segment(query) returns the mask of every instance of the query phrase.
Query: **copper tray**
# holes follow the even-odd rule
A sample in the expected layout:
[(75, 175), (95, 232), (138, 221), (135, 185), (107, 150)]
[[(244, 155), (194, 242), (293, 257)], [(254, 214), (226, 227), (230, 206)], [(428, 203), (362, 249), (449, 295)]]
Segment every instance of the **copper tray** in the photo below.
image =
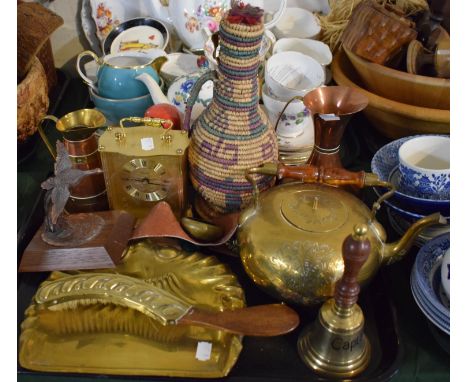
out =
[[(117, 332), (113, 329), (109, 332), (77, 332), (73, 334), (57, 335), (43, 328), (36, 312), (31, 305), (26, 312), (19, 343), (19, 362), (25, 368), (38, 371), (127, 375), (168, 376), (212, 378), (226, 376), (234, 365), (242, 348), (242, 337), (217, 330), (189, 326), (159, 327), (151, 337)], [(116, 272), (139, 278), (168, 290), (181, 299), (191, 304), (207, 309), (222, 310), (239, 308), (245, 306), (244, 293), (235, 276), (226, 265), (222, 264), (214, 257), (197, 253), (189, 254), (178, 249), (161, 247), (148, 241), (142, 241), (132, 246), (126, 256), (124, 263), (115, 269), (106, 271), (111, 273)], [(196, 359), (197, 348), (202, 341), (211, 343), (212, 347), (209, 360), (201, 361)], [(96, 304), (95, 308), (102, 309), (101, 317), (108, 318), (110, 323), (118, 312), (114, 311), (110, 315), (103, 304)], [(63, 311), (52, 313), (62, 315), (61, 320), (65, 320), (64, 326), (74, 325), (72, 316), (68, 315), (68, 323)], [(54, 272), (47, 279), (64, 277), (72, 273)], [(76, 307), (73, 311), (73, 317), (80, 314), (80, 310), (91, 308)]]

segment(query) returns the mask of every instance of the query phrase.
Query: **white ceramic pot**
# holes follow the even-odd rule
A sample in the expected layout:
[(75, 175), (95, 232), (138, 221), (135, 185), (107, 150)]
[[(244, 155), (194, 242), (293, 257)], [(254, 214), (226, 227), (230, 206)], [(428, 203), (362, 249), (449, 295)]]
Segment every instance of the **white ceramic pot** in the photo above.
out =
[[(290, 138), (296, 137), (302, 134), (308, 120), (307, 118), (310, 114), (308, 110), (304, 105), (302, 101), (298, 100), (290, 103), (280, 119), (276, 130), (276, 134), (281, 137)], [(279, 100), (270, 94), (266, 86), (262, 86), (262, 99), (270, 121), (275, 127), (278, 119), (287, 102)]]
[[(177, 78), (171, 85), (168, 90), (167, 95), (169, 102), (176, 106), (180, 113), (182, 122), (184, 120), (186, 104), (191, 90), (196, 82), (205, 71), (201, 71)], [(199, 93), (196, 101), (193, 107), (191, 115), (191, 122), (197, 118), (209, 104), (213, 96), (213, 90), (214, 86), (213, 81), (207, 81), (202, 87)]]
[(288, 0), (288, 7), (296, 7), (305, 9), (311, 12), (316, 12), (321, 13), (326, 15), (330, 12), (330, 8), (329, 1), (327, 0)]
[(320, 41), (307, 39), (297, 38), (281, 38), (274, 44), (273, 49), (273, 54), (288, 51), (292, 51), (299, 52), (311, 57), (317, 61), (323, 66), (329, 65), (332, 61), (332, 53), (328, 45)]
[(316, 38), (320, 32), (321, 29), (320, 24), (316, 16), (312, 13), (302, 8), (286, 8), (281, 18), (272, 30), (275, 35), (278, 39), (290, 37), (301, 38)]
[(276, 98), (282, 101), (287, 101), (296, 96), (303, 96), (308, 92), (324, 84), (325, 76), (322, 66), (315, 59), (298, 52), (281, 52), (271, 56), (267, 61), (265, 72), (265, 83), (272, 95)]

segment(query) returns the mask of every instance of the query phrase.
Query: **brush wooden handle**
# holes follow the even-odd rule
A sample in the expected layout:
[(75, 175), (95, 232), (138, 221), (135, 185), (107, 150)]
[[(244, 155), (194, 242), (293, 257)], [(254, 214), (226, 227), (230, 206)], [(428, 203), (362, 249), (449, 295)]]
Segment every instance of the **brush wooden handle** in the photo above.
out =
[(271, 304), (242, 308), (232, 311), (214, 312), (204, 311), (194, 308), (187, 314), (178, 321), (178, 324), (195, 325), (219, 329), (233, 333), (250, 336), (261, 336), (263, 337), (276, 336), (288, 333), (295, 329), (299, 324), (299, 316), (294, 310), (283, 304)]

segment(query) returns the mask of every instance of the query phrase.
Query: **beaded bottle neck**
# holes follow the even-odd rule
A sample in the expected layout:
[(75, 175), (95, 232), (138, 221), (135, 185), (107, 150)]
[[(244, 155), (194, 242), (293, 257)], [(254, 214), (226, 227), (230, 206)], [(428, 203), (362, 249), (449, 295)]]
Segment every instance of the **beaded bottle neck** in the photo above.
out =
[(241, 89), (246, 104), (242, 106), (243, 102), (237, 106), (241, 107), (258, 103), (259, 98), (258, 93), (258, 83), (257, 79), (260, 62), (259, 61), (259, 53), (264, 29), (262, 24), (250, 26), (239, 24), (234, 24), (224, 20), (220, 24), (219, 36), (220, 38), (219, 42), (220, 48), (218, 68), (218, 76), (221, 80), (218, 88), (222, 86), (224, 89), (217, 93), (220, 96), (226, 96), (229, 91), (226, 87), (227, 83), (231, 83), (232, 86)]

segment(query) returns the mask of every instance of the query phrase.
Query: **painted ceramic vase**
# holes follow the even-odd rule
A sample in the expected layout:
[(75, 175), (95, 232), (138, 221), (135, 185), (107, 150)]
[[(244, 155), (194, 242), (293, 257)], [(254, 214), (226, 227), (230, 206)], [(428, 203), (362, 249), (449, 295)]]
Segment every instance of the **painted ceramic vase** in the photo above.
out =
[[(219, 213), (238, 211), (252, 201), (252, 187), (245, 177), (246, 170), (267, 162), (276, 161), (278, 157), (277, 139), (272, 126), (265, 114), (259, 107), (259, 87), (258, 82), (259, 54), (264, 28), (260, 15), (259, 19), (254, 18), (263, 12), (260, 8), (253, 8), (248, 6), (234, 6), (221, 21), (219, 35), (220, 52), (218, 63), (218, 70), (205, 73), (194, 86), (188, 101), (184, 123), (184, 128), (191, 130), (191, 139), (189, 149), (190, 177), (194, 188), (213, 210)], [(190, 118), (192, 106), (203, 83), (209, 80), (214, 80), (214, 92), (212, 101), (191, 127)], [(264, 190), (271, 185), (271, 177), (258, 175), (255, 179), (260, 189)]]

